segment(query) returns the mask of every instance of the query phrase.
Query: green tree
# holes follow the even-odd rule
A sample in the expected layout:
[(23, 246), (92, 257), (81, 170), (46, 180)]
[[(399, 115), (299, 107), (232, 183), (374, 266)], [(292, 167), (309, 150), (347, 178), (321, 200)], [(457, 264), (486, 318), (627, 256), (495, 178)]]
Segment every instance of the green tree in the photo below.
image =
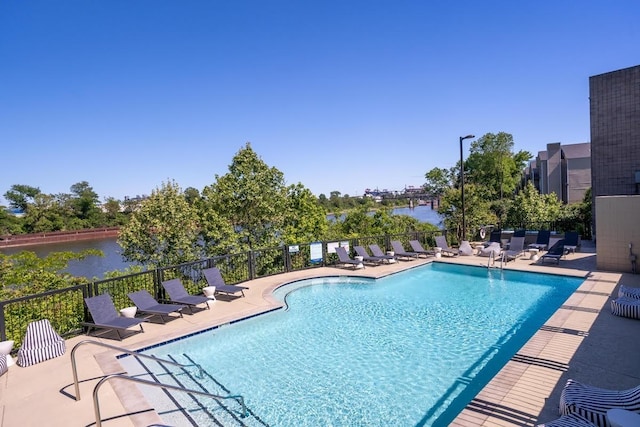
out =
[(199, 190), (193, 187), (187, 187), (184, 192), (187, 201), (191, 206), (195, 205), (199, 202), (201, 198)]
[(180, 188), (174, 181), (170, 181), (155, 189), (149, 198), (143, 201), (138, 209), (132, 214), (128, 223), (120, 229), (119, 243), (123, 249), (123, 257), (130, 261), (152, 266), (153, 268), (177, 264), (198, 259), (200, 255), (197, 244), (198, 236), (198, 215), (196, 209), (188, 204)]
[(300, 183), (288, 187), (287, 202), (284, 224), (284, 233), (283, 235), (285, 243), (291, 244), (305, 242), (310, 242), (324, 238), (328, 230), (327, 211), (319, 202), (311, 192)]
[(76, 252), (53, 252), (43, 258), (38, 257), (33, 251), (22, 251), (15, 254), (7, 255), (0, 253), (0, 301), (44, 292), (82, 283), (86, 279), (75, 277), (64, 271), (68, 266), (70, 260), (81, 260), (91, 256), (105, 256), (101, 251), (92, 249)]
[[(496, 223), (497, 219), (489, 208), (490, 202), (484, 196), (483, 192), (474, 184), (465, 184), (465, 220), (467, 228), (466, 238), (474, 238), (478, 236), (480, 228), (486, 225)], [(457, 188), (450, 188), (442, 195), (438, 211), (438, 213), (442, 215), (446, 230), (455, 230), (458, 240), (462, 240), (462, 208), (461, 191)]]
[(23, 232), (22, 226), (23, 222), (21, 219), (7, 211), (3, 206), (0, 206), (0, 235), (19, 234)]
[(555, 193), (547, 194), (540, 194), (530, 181), (521, 192), (516, 195), (513, 203), (510, 207), (507, 217), (507, 223), (515, 227), (527, 226), (530, 228), (544, 228), (548, 227), (550, 223), (559, 219), (562, 211), (562, 202), (556, 197)]
[(426, 182), (423, 186), (425, 192), (438, 199), (444, 194), (446, 190), (452, 187), (456, 178), (451, 168), (449, 170), (436, 167), (427, 172), (425, 175)]
[(505, 196), (511, 198), (520, 181), (521, 175), (526, 163), (532, 156), (529, 152), (523, 151), (513, 154), (514, 141), (512, 135), (504, 132), (499, 132), (498, 134), (488, 133), (471, 143), (470, 154), (465, 162), (466, 179), (470, 182), (482, 186), (480, 189), (486, 192), (485, 197), (492, 200), (501, 199)]
[(27, 185), (15, 184), (11, 186), (11, 189), (4, 194), (5, 199), (9, 202), (10, 207), (26, 211), (28, 204), (33, 201), (36, 196), (41, 193), (40, 188)]
[(76, 217), (80, 219), (85, 227), (92, 227), (101, 225), (102, 219), (101, 211), (99, 207), (99, 199), (98, 195), (89, 184), (87, 181), (82, 181), (74, 184), (70, 187), (71, 193), (71, 204), (74, 210)]
[(23, 219), (23, 224), (24, 230), (28, 233), (33, 233), (66, 230), (66, 222), (69, 218), (69, 213), (65, 210), (64, 206), (56, 196), (40, 193), (35, 196), (33, 203), (28, 204)]
[(269, 166), (254, 152), (248, 142), (244, 148), (240, 149), (233, 158), (228, 173), (222, 176), (216, 175), (216, 182), (204, 188), (202, 194), (206, 201), (204, 205), (212, 209), (224, 220), (231, 224), (236, 233), (237, 241), (243, 250), (254, 248), (262, 248), (278, 245), (282, 242), (281, 235), (283, 228), (286, 209), (287, 191), (283, 174), (277, 169)]
[(113, 226), (121, 225), (125, 223), (125, 217), (122, 211), (122, 207), (120, 201), (112, 197), (108, 197), (103, 204), (104, 214), (106, 225)]

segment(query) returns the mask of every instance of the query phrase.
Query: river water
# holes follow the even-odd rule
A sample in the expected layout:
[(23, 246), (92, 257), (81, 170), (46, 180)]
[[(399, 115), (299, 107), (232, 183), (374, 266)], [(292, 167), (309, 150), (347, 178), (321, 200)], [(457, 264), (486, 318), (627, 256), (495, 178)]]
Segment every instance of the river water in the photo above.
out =
[[(50, 253), (65, 251), (78, 252), (87, 249), (98, 249), (104, 253), (104, 257), (91, 256), (79, 261), (71, 261), (67, 270), (71, 274), (92, 279), (103, 279), (106, 272), (125, 269), (129, 266), (136, 264), (124, 260), (120, 253), (122, 249), (115, 238), (104, 238), (106, 239), (87, 240), (53, 243), (14, 248), (4, 248), (0, 250), (3, 254), (12, 254), (26, 250), (34, 252), (40, 257), (44, 257)], [(414, 208), (393, 208), (393, 214), (412, 216), (421, 222), (425, 222), (440, 226), (442, 220), (440, 216), (428, 206), (418, 206)]]

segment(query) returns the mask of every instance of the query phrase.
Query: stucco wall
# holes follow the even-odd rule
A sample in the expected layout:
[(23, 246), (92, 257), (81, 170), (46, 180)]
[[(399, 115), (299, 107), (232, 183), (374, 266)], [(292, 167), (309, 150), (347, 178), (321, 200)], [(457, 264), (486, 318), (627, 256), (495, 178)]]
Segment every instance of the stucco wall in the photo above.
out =
[(597, 234), (596, 238), (597, 244), (597, 268), (603, 270), (625, 272), (631, 272), (632, 268), (630, 259), (629, 244), (632, 244), (633, 253), (640, 256), (640, 196), (600, 196), (595, 198), (596, 224)]

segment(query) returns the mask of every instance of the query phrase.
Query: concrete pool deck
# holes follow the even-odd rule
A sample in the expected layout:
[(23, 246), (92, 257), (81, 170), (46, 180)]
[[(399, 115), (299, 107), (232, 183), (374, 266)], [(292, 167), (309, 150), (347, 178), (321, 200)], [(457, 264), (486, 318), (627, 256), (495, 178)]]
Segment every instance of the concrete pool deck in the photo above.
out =
[[(605, 388), (620, 389), (634, 387), (640, 383), (640, 321), (612, 316), (608, 302), (616, 295), (619, 284), (640, 288), (640, 275), (596, 271), (595, 249), (584, 241), (582, 251), (562, 259), (558, 265), (537, 263), (524, 257), (508, 263), (505, 268), (586, 277), (585, 281), (458, 416), (452, 425), (463, 426), (530, 426), (557, 418), (559, 395), (568, 378)], [(104, 375), (124, 371), (114, 356), (121, 352), (90, 344), (77, 347), (76, 355), (80, 384), (81, 400), (76, 401), (71, 366), (71, 349), (80, 342), (91, 340), (134, 350), (269, 310), (281, 303), (271, 297), (271, 292), (281, 284), (312, 277), (353, 275), (379, 277), (435, 260), (431, 258), (360, 269), (325, 267), (273, 276), (247, 282), (246, 298), (213, 301), (211, 308), (163, 324), (144, 323), (145, 333), (133, 335), (121, 341), (80, 336), (68, 340), (65, 355), (25, 368), (12, 366), (5, 375), (0, 376), (0, 427), (37, 425), (58, 426), (95, 426), (95, 415), (92, 395), (94, 387)], [(102, 424), (106, 426), (139, 426), (162, 425), (162, 421), (149, 405), (133, 383), (115, 379), (104, 384), (99, 393)], [(486, 266), (487, 258), (471, 257), (443, 258), (436, 261)]]

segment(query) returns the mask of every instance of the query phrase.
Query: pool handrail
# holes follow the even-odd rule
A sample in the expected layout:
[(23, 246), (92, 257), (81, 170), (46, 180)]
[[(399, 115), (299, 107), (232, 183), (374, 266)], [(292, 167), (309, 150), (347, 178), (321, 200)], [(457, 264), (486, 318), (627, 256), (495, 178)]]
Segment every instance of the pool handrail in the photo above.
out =
[(77, 365), (75, 355), (76, 350), (81, 346), (87, 344), (93, 344), (122, 352), (132, 356), (145, 358), (183, 368), (190, 367), (198, 367), (198, 378), (204, 378), (204, 369), (198, 364), (182, 364), (171, 360), (163, 359), (148, 355), (124, 348), (101, 342), (92, 340), (85, 340), (76, 344), (71, 351), (71, 362), (75, 392), (75, 400), (79, 402), (80, 398), (79, 381), (77, 371)]
[(196, 394), (217, 399), (234, 399), (239, 400), (242, 407), (241, 419), (247, 417), (247, 411), (244, 399), (242, 395), (231, 395), (225, 396), (217, 395), (199, 390), (189, 389), (181, 386), (171, 385), (129, 376), (124, 374), (117, 373), (115, 374), (110, 374), (102, 378), (96, 385), (93, 391), (93, 395), (94, 411), (96, 420), (95, 427), (102, 427), (98, 395), (99, 388), (106, 382), (112, 379), (121, 379), (131, 381), (150, 386)]

